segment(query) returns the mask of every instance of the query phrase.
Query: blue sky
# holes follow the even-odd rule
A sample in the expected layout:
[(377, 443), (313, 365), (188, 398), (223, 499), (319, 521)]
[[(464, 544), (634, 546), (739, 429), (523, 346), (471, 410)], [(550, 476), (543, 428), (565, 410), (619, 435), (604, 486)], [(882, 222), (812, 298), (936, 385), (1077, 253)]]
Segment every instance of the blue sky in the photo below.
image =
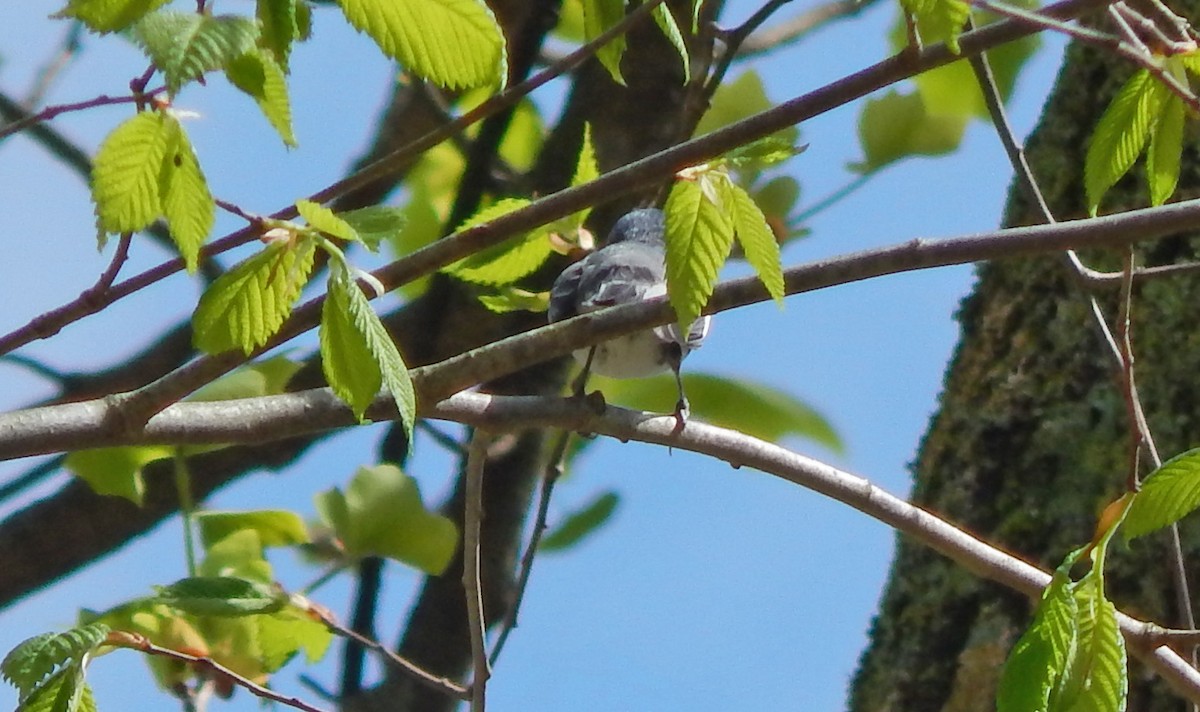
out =
[[(604, 489), (619, 490), (623, 503), (609, 526), (569, 553), (539, 558), (519, 623), (489, 685), (493, 710), (742, 709), (840, 709), (888, 568), (894, 540), (891, 530), (839, 504), (764, 474), (646, 445), (599, 441), (557, 492), (551, 520)], [(753, 377), (795, 394), (827, 415), (848, 445), (842, 456), (798, 440), (790, 446), (860, 474), (895, 494), (909, 490), (908, 464), (930, 417), (957, 331), (951, 314), (972, 283), (971, 268), (961, 267), (884, 278), (790, 298), (782, 311), (768, 303), (720, 315), (709, 339), (685, 364), (688, 370)], [(335, 9), (318, 10), (315, 36), (293, 59), (293, 97), (300, 150), (286, 152), (251, 104), (219, 81), (184, 91), (176, 105), (202, 114), (187, 125), (215, 193), (256, 212), (272, 211), (337, 179), (363, 144), (394, 72), (367, 41), (346, 29)], [(844, 202), (814, 218), (811, 237), (787, 246), (786, 264), (912, 239), (995, 228), (1012, 172), (987, 125), (970, 127), (962, 150), (948, 158), (909, 160), (890, 168)], [(6, 252), (0, 267), (0, 331), (5, 332), (89, 287), (110, 256), (96, 253), (86, 186), (25, 138), (0, 143), (0, 229)], [(170, 522), (74, 577), (0, 613), (0, 650), (28, 636), (71, 624), (79, 607), (102, 608), (184, 575), (178, 522)], [(80, 323), (21, 352), (67, 370), (111, 363), (136, 349), (159, 327), (189, 314), (197, 294), (196, 283), (180, 275), (120, 303), (101, 319)], [(883, 4), (782, 52), (752, 60), (775, 100), (790, 98), (883, 58), (892, 5)], [(224, 508), (285, 507), (312, 514), (311, 494), (344, 481), (371, 456), (379, 429), (365, 428), (338, 436), (284, 475), (256, 474), (219, 493), (209, 505)], [(801, 126), (808, 150), (788, 164), (808, 205), (851, 180), (844, 165), (860, 158), (854, 124), (860, 106), (850, 105)], [(0, 89), (19, 98), (67, 28), (46, 18), (49, 3), (10, 3), (0, 27)], [(80, 62), (69, 69), (48, 100), (62, 102), (121, 92), (146, 63), (119, 39), (88, 39)], [(174, 705), (154, 689), (138, 655), (123, 652), (95, 661), (90, 674), (100, 710)], [(1011, 111), (1021, 136), (1032, 127), (1061, 52), (1061, 42), (1047, 42), (1021, 77)], [(62, 117), (54, 125), (90, 149), (130, 110), (122, 106)], [(0, 362), (0, 407), (9, 410), (49, 393), (46, 385), (14, 366)], [(425, 442), (410, 469), (431, 502), (446, 490), (446, 456)], [(392, 566), (386, 585), (384, 621), (401, 617), (418, 579)], [(274, 561), (285, 584), (298, 589), (315, 575), (285, 554)], [(139, 240), (125, 275), (158, 263), (166, 253)], [(345, 611), (349, 587), (335, 583), (316, 597), (336, 611)], [(280, 690), (303, 695), (294, 664), (274, 679)], [(257, 702), (241, 693), (212, 709), (255, 710)], [(336, 655), (313, 674), (334, 686)], [(728, 20), (746, 16), (754, 5), (735, 1)], [(0, 479), (22, 470), (28, 463), (0, 463)], [(0, 707), (15, 706), (13, 690), (0, 687)], [(45, 495), (62, 483), (57, 479), (34, 494)], [(222, 219), (218, 234), (238, 224)]]

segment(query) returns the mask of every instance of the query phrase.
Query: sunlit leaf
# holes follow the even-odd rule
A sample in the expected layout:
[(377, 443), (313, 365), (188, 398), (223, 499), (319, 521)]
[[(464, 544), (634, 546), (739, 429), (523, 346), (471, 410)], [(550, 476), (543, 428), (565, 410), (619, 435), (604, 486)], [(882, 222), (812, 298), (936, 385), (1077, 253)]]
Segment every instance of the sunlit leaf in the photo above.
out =
[(298, 652), (303, 651), (308, 663), (316, 663), (324, 657), (334, 637), (332, 632), (322, 623), (289, 606), (277, 612), (257, 617), (255, 621), (258, 627), (258, 642), (265, 670), (272, 672), (279, 669)]
[(776, 303), (782, 306), (784, 294), (784, 282), (779, 245), (765, 217), (753, 200), (740, 186), (731, 185), (729, 190), (730, 206), (736, 237), (748, 262), (755, 270), (766, 289)]
[(102, 623), (94, 623), (59, 633), (46, 633), (25, 640), (12, 649), (0, 664), (0, 673), (17, 688), (23, 699), (41, 685), (55, 672), (90, 653), (103, 644), (110, 630), (109, 626)]
[(184, 259), (187, 270), (194, 273), (197, 267), (200, 249), (211, 231), (215, 221), (215, 203), (190, 142), (178, 120), (168, 114), (165, 123), (169, 136), (159, 178), (159, 188), (163, 214), (167, 221), (170, 235)]
[(340, 213), (338, 217), (351, 227), (363, 244), (372, 251), (376, 250), (382, 241), (395, 239), (406, 224), (406, 213), (403, 209), (384, 205), (377, 205)]
[(619, 495), (611, 490), (597, 496), (585, 505), (568, 515), (555, 527), (546, 533), (541, 540), (538, 550), (550, 552), (564, 550), (574, 546), (586, 537), (592, 534), (605, 524), (615, 512), (620, 500)]
[(349, 241), (357, 241), (359, 237), (352, 226), (328, 208), (308, 200), (298, 200), (296, 204), (298, 212), (308, 223), (313, 228), (337, 238)]
[(498, 292), (487, 294), (481, 294), (478, 298), (481, 304), (494, 313), (505, 313), (517, 311), (545, 312), (548, 308), (549, 302), (549, 292), (533, 292), (510, 286), (499, 287)]
[(97, 494), (120, 496), (141, 506), (145, 491), (143, 470), (151, 462), (172, 456), (174, 450), (169, 446), (123, 446), (80, 450), (68, 453), (63, 466), (85, 481)]
[(169, 11), (159, 11), (144, 17), (133, 27), (133, 39), (163, 73), (170, 93), (176, 95), (182, 86), (201, 77), (206, 72), (224, 69), (230, 62), (252, 50), (258, 35), (258, 24), (249, 18), (233, 15), (216, 16), (202, 13)]
[(253, 49), (230, 61), (225, 68), (226, 78), (237, 88), (253, 98), (264, 116), (287, 146), (294, 147), (298, 145), (294, 133), (292, 122), (290, 99), (284, 70), (270, 54), (257, 49)]
[(1058, 698), (1059, 708), (1075, 712), (1123, 712), (1128, 688), (1126, 654), (1123, 636), (1120, 632), (1114, 605), (1104, 596), (1102, 578), (1097, 571), (1092, 571), (1076, 585), (1074, 593), (1077, 606), (1079, 631), (1077, 652), (1069, 679), (1065, 682), (1063, 694)]
[(69, 0), (66, 7), (55, 16), (75, 18), (79, 20), (92, 30), (102, 33), (117, 31), (124, 29), (159, 7), (165, 4), (170, 0)]
[(211, 532), (204, 536), (205, 555), (196, 572), (197, 576), (210, 577), (233, 577), (270, 585), (274, 580), (272, 567), (265, 557), (264, 543), (258, 531), (252, 528), (230, 529), (223, 537), (215, 538)]
[(880, 97), (868, 99), (859, 118), (859, 136), (864, 152), (864, 161), (851, 166), (852, 171), (870, 173), (900, 159), (915, 155), (941, 155), (958, 148), (968, 120), (967, 115), (941, 115), (929, 113), (921, 96), (917, 93), (903, 94), (893, 90)]
[(1128, 172), (1149, 141), (1160, 115), (1168, 91), (1147, 70), (1143, 69), (1135, 73), (1114, 98), (1097, 123), (1085, 159), (1084, 174), (1086, 194), (1090, 213), (1095, 214), (1106, 191)]
[(1147, 152), (1146, 170), (1152, 206), (1165, 204), (1175, 191), (1180, 172), (1180, 164), (1183, 146), (1186, 111), (1182, 99), (1173, 94), (1166, 96), (1155, 130), (1152, 134)]
[(288, 382), (295, 373), (302, 368), (303, 364), (281, 355), (251, 363), (206, 385), (195, 392), (186, 399), (191, 402), (206, 402), (259, 397), (284, 393)]
[[(583, 0), (584, 38), (588, 43), (624, 18), (625, 11), (625, 0)], [(620, 66), (621, 60), (626, 48), (626, 37), (622, 34), (607, 43), (596, 52), (596, 57), (607, 70), (614, 81), (624, 87), (625, 83)]]
[(690, 79), (690, 60), (686, 44), (679, 28), (668, 6), (664, 3), (656, 6), (652, 11), (656, 22), (665, 36), (680, 56), (681, 61), (683, 78), (682, 83), (686, 84)]
[(721, 267), (729, 255), (734, 239), (734, 227), (731, 218), (732, 208), (728, 177), (722, 174), (703, 173), (695, 180), (676, 180), (670, 192), (664, 209), (666, 224), (666, 265), (669, 297), (680, 323), (686, 327), (698, 318), (712, 293)]
[(1145, 479), (1136, 495), (1125, 519), (1122, 530), (1126, 539), (1131, 539), (1156, 530), (1178, 521), (1200, 506), (1200, 447), (1183, 453), (1169, 460)]
[(432, 575), (440, 574), (449, 563), (456, 549), (458, 541), (457, 529), (449, 519), (427, 510), (423, 504), (417, 482), (393, 465), (359, 468), (345, 492), (335, 488), (319, 494), (316, 498), (317, 509), (323, 521), (330, 526), (341, 540), (348, 554), (355, 557), (374, 555), (384, 556), (412, 565)]
[(167, 586), (158, 587), (152, 601), (196, 615), (239, 616), (277, 611), (287, 603), (287, 596), (281, 592), (261, 583), (233, 577), (188, 577)]
[[(694, 135), (699, 136), (710, 132), (773, 107), (775, 103), (767, 96), (765, 88), (759, 74), (753, 70), (747, 70), (732, 81), (723, 82), (714, 94), (708, 108), (697, 125)], [(794, 125), (771, 135), (789, 146), (794, 145), (799, 137), (799, 131)]]
[(157, 111), (146, 111), (138, 114), (122, 123), (105, 138), (98, 151), (92, 167), (92, 194), (99, 228), (102, 233), (121, 233), (138, 231), (148, 226), (162, 214), (162, 201), (159, 182), (165, 158), (172, 141), (174, 120)]
[(370, 36), (384, 52), (415, 73), (445, 87), (458, 88), (477, 86), (493, 82), (503, 84), (507, 75), (504, 37), (490, 9), (481, 0), (339, 0), (339, 4), (351, 25)]
[[(496, 286), (511, 284), (535, 271), (554, 253), (546, 230), (541, 229), (515, 236), (446, 267), (442, 270), (458, 279), (476, 284)], [(460, 229), (481, 225), (526, 206), (531, 202), (525, 199), (509, 198), (483, 209), (463, 223)]]
[(294, 512), (286, 510), (263, 510), (229, 511), (207, 510), (196, 513), (195, 519), (200, 529), (202, 541), (207, 546), (239, 530), (250, 529), (257, 533), (263, 546), (287, 546), (310, 542), (310, 537), (303, 519)]

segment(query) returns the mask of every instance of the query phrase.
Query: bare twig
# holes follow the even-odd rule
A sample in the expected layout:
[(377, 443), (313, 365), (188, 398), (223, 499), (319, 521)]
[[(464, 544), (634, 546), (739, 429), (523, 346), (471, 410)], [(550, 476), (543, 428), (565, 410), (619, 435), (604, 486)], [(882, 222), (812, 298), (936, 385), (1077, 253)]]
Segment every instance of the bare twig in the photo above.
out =
[(62, 114), (104, 106), (131, 103), (137, 104), (143, 102), (148, 98), (165, 92), (166, 87), (159, 87), (142, 93), (136, 93), (131, 95), (114, 97), (106, 95), (101, 95), (85, 101), (49, 106), (39, 111), (0, 127), (0, 140), (43, 122), (48, 121)]
[(105, 642), (109, 646), (138, 650), (145, 653), (169, 658), (184, 662), (224, 678), (237, 685), (246, 689), (258, 697), (309, 712), (325, 712), (320, 708), (315, 707), (296, 697), (288, 696), (262, 686), (235, 672), (207, 656), (196, 656), (154, 644), (140, 634), (123, 631), (112, 631)]
[(482, 429), (476, 429), (471, 438), (468, 448), (466, 467), (465, 509), (462, 540), (463, 552), (463, 565), (462, 580), (465, 594), (473, 673), (470, 699), (472, 712), (484, 712), (486, 704), (486, 686), (490, 673), (485, 639), (486, 635), (480, 564), (481, 524), (483, 517), (483, 479), (488, 447), (491, 441), (490, 435)]
[(796, 41), (831, 22), (856, 15), (867, 7), (873, 4), (877, 0), (833, 0), (824, 4), (813, 7), (775, 25), (756, 30), (743, 42), (737, 55), (738, 59), (746, 58), (767, 52)]
[(37, 74), (33, 84), (24, 101), (25, 107), (34, 108), (40, 105), (55, 81), (77, 55), (81, 46), (80, 40), (83, 32), (83, 22), (73, 21), (68, 29), (62, 43)]

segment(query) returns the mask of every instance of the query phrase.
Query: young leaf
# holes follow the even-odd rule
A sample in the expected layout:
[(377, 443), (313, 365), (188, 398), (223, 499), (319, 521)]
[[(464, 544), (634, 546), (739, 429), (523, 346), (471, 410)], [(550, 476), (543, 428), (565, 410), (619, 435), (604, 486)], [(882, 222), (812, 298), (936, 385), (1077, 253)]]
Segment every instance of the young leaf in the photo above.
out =
[(541, 292), (537, 293), (511, 286), (499, 287), (499, 291), (493, 294), (482, 294), (478, 296), (480, 303), (492, 313), (507, 313), (515, 311), (545, 312), (548, 308), (549, 302), (549, 292)]
[(350, 226), (364, 245), (371, 251), (376, 251), (383, 240), (394, 240), (406, 224), (406, 210), (381, 204), (341, 213), (337, 216)]
[(668, 40), (677, 51), (681, 59), (683, 77), (682, 84), (687, 84), (690, 80), (690, 60), (686, 44), (679, 28), (668, 6), (664, 3), (655, 7), (652, 12), (656, 22)]
[(407, 368), (394, 342), (354, 280), (340, 263), (334, 262), (330, 274), (327, 297), (323, 307), (320, 334), (320, 347), (324, 373), (334, 393), (350, 405), (356, 416), (361, 420), (366, 409), (383, 387), (394, 399), (410, 441), (415, 420), (416, 405), (413, 387)]
[[(761, 78), (755, 70), (748, 70), (732, 81), (722, 83), (714, 94), (708, 108), (697, 125), (694, 135), (700, 136), (773, 107), (775, 103), (768, 96)], [(795, 145), (799, 137), (799, 131), (794, 125), (770, 135), (779, 139), (787, 146)]]
[(204, 293), (193, 315), (193, 342), (199, 350), (212, 354), (240, 348), (246, 355), (269, 340), (286, 319), (307, 280), (313, 264), (314, 248), (311, 240), (300, 240), (295, 244), (280, 241), (272, 242), (262, 251), (244, 261), (214, 281)]
[(503, 85), (507, 74), (504, 37), (490, 9), (480, 0), (339, 0), (339, 4), (351, 25), (370, 36), (385, 54), (397, 60), (407, 69), (442, 86), (453, 89), (478, 86), (493, 82)]
[(167, 221), (170, 234), (184, 259), (187, 270), (193, 274), (196, 270), (200, 249), (212, 229), (215, 219), (215, 203), (190, 142), (179, 121), (172, 116), (166, 115), (164, 124), (168, 132), (167, 149), (161, 165), (159, 185), (163, 214)]
[(250, 398), (284, 393), (288, 382), (295, 373), (303, 367), (302, 363), (290, 360), (285, 356), (276, 356), (271, 358), (251, 363), (204, 386), (185, 399), (190, 402), (207, 402)]
[(1077, 647), (1077, 607), (1068, 573), (1070, 566), (1064, 563), (1043, 593), (1032, 623), (1013, 648), (1005, 664), (997, 694), (997, 712), (1048, 712), (1053, 698), (1057, 695), (1065, 675), (1073, 663)]
[(206, 547), (238, 531), (251, 530), (257, 533), (263, 546), (290, 546), (309, 542), (311, 538), (302, 518), (294, 512), (283, 510), (226, 511), (207, 510), (194, 514), (200, 529), (202, 541)]
[(353, 227), (329, 209), (311, 201), (305, 200), (300, 200), (295, 203), (298, 211), (303, 218), (315, 229), (337, 238), (349, 241), (357, 241), (359, 238)]
[[(625, 0), (583, 0), (584, 38), (587, 43), (591, 41), (621, 20), (625, 13)], [(596, 57), (607, 70), (614, 81), (624, 87), (625, 81), (621, 72), (620, 63), (626, 48), (626, 39), (624, 35), (619, 35), (599, 49), (596, 53)]]
[(18, 712), (95, 712), (95, 703), (90, 689), (85, 680), (83, 664), (75, 662), (59, 671), (46, 680), (45, 684), (33, 691), (18, 707)]
[(1200, 447), (1183, 453), (1169, 460), (1147, 477), (1129, 509), (1123, 527), (1124, 536), (1129, 540), (1176, 522), (1200, 506)]
[(1097, 212), (1099, 204), (1107, 190), (1129, 171), (1151, 137), (1167, 94), (1167, 89), (1151, 75), (1147, 69), (1137, 71), (1122, 88), (1099, 119), (1086, 155), (1084, 170), (1085, 187), (1089, 209), (1094, 216)]
[(65, 8), (54, 16), (59, 17), (70, 17), (78, 20), (94, 31), (101, 33), (115, 32), (124, 29), (159, 7), (165, 4), (170, 0), (70, 0)]
[(1182, 99), (1170, 93), (1165, 99), (1157, 125), (1151, 137), (1147, 155), (1146, 169), (1152, 206), (1158, 206), (1164, 204), (1174, 192), (1179, 178), (1186, 112)]
[[(546, 230), (540, 229), (522, 235), (518, 235), (445, 267), (442, 271), (464, 281), (476, 284), (499, 286), (511, 284), (535, 271), (554, 253)], [(483, 209), (463, 223), (460, 229), (483, 224), (503, 215), (528, 205), (530, 201), (523, 199), (509, 198)]]
[(916, 93), (904, 94), (891, 90), (881, 97), (868, 99), (860, 116), (858, 130), (865, 157), (862, 162), (852, 165), (851, 169), (864, 174), (876, 171), (891, 163), (913, 155), (940, 155), (954, 150), (959, 144), (969, 118), (967, 114), (945, 115), (931, 113), (927, 108), (921, 95)]
[(133, 27), (133, 39), (164, 74), (169, 92), (174, 95), (186, 84), (199, 78), (206, 72), (223, 69), (235, 59), (252, 50), (258, 35), (258, 24), (249, 18), (237, 16), (215, 16), (191, 12), (161, 11), (145, 16)]
[(98, 151), (92, 169), (92, 192), (98, 227), (102, 233), (121, 233), (138, 231), (148, 226), (163, 213), (160, 182), (164, 161), (174, 136), (173, 119), (158, 111), (146, 111), (138, 114), (122, 123), (105, 138)]
[(359, 468), (346, 491), (334, 488), (318, 495), (314, 502), (323, 521), (330, 526), (341, 540), (347, 553), (354, 557), (374, 555), (384, 556), (412, 565), (432, 575), (439, 575), (448, 564), (457, 547), (458, 535), (454, 524), (447, 518), (429, 511), (423, 506), (417, 482), (392, 465)]
[(142, 506), (145, 489), (143, 470), (151, 462), (172, 456), (173, 450), (170, 446), (151, 445), (147, 446), (123, 446), (80, 450), (68, 453), (63, 465), (74, 474), (84, 480), (97, 494), (120, 496)]
[(711, 295), (721, 267), (730, 253), (734, 237), (734, 228), (730, 215), (732, 199), (729, 178), (723, 174), (706, 172), (691, 180), (676, 180), (670, 192), (664, 209), (666, 217), (666, 269), (670, 301), (684, 330), (697, 318)]
[(231, 531), (224, 537), (204, 542), (205, 555), (195, 574), (204, 577), (232, 577), (269, 585), (274, 582), (273, 569), (266, 559), (263, 541), (256, 529), (245, 528)]
[(239, 578), (229, 577), (193, 577), (180, 580), (170, 585), (157, 588), (156, 595), (149, 600), (195, 615), (238, 616), (273, 612), (281, 609), (288, 602), (287, 595), (267, 585)]
[(957, 54), (959, 50), (957, 39), (962, 32), (966, 21), (970, 14), (970, 5), (963, 0), (901, 0), (902, 7), (914, 17), (922, 41), (927, 44), (945, 42), (951, 51)]
[(303, 16), (308, 10), (303, 0), (257, 0), (256, 13), (260, 28), (259, 46), (273, 55), (274, 60), (280, 68), (286, 71), (293, 43), (305, 36)]
[(1058, 700), (1062, 709), (1099, 712), (1123, 712), (1128, 687), (1126, 651), (1113, 604), (1104, 596), (1102, 575), (1096, 569), (1079, 581), (1074, 592), (1079, 618), (1078, 651), (1062, 696)]
[(230, 83), (255, 100), (263, 115), (288, 147), (298, 146), (293, 129), (290, 102), (285, 72), (281, 65), (267, 52), (257, 49), (253, 49), (230, 61), (225, 67), (226, 76)]
[(736, 237), (744, 252), (746, 259), (755, 270), (771, 297), (782, 307), (784, 294), (784, 283), (779, 245), (764, 215), (747, 192), (735, 184), (731, 184), (729, 192), (732, 216)]
[(585, 537), (595, 532), (611, 518), (619, 503), (619, 495), (612, 491), (608, 491), (595, 498), (585, 506), (570, 514), (555, 528), (547, 533), (542, 539), (538, 548), (539, 551), (562, 551), (575, 545)]
[[(757, 438), (777, 443), (790, 436), (806, 438), (838, 453), (844, 452), (844, 443), (828, 420), (808, 404), (782, 390), (754, 380), (699, 373), (689, 371), (682, 376), (693, 414), (704, 422), (737, 430)], [(657, 411), (672, 409), (678, 396), (676, 384), (672, 375), (665, 374), (643, 379), (610, 379), (593, 375), (594, 384), (605, 396), (609, 402), (638, 410)]]
[(91, 653), (104, 643), (110, 630), (109, 626), (102, 623), (94, 623), (59, 633), (48, 633), (29, 638), (12, 649), (0, 664), (0, 673), (17, 688), (23, 699), (44, 683), (50, 675)]
[(322, 659), (334, 637), (327, 626), (300, 611), (293, 606), (289, 606), (279, 611), (255, 618), (258, 628), (258, 642), (264, 667), (269, 673), (278, 670), (299, 651), (303, 650), (309, 664), (315, 663)]

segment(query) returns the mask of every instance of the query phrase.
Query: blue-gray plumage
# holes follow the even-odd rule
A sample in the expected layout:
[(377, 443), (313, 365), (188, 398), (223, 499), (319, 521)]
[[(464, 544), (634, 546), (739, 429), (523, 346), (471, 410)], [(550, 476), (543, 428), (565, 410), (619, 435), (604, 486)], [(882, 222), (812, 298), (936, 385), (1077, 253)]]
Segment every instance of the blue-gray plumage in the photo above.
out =
[[(565, 269), (556, 280), (550, 292), (549, 321), (554, 322), (606, 307), (637, 302), (666, 294), (664, 216), (658, 209), (638, 209), (626, 214), (617, 221), (609, 235), (606, 245)], [(616, 378), (637, 378), (673, 370), (680, 393), (675, 415), (683, 422), (689, 411), (679, 372), (680, 364), (690, 351), (700, 346), (709, 329), (710, 317), (703, 316), (694, 322), (685, 338), (675, 323), (620, 337), (574, 353), (586, 365), (577, 388), (581, 392), (589, 369), (599, 374)]]

